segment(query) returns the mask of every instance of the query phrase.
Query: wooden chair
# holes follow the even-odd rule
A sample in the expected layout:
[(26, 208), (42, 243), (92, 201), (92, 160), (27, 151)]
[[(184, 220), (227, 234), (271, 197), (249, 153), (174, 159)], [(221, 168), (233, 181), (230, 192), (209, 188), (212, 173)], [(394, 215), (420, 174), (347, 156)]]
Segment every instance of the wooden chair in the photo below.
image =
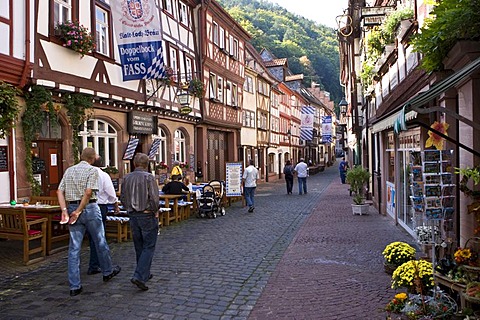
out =
[(49, 196), (32, 196), (30, 199), (30, 204), (34, 205), (38, 202), (42, 204), (51, 205), (59, 205), (58, 199), (57, 197)]
[[(0, 238), (11, 240), (22, 240), (24, 244), (23, 249), (23, 263), (26, 265), (45, 259), (46, 254), (47, 218), (41, 218), (33, 220), (27, 220), (26, 210), (22, 208), (0, 208)], [(37, 239), (40, 239), (40, 246), (32, 249), (30, 242)], [(30, 260), (30, 256), (39, 252), (41, 256)], [(34, 226), (38, 226), (36, 230), (30, 227)]]

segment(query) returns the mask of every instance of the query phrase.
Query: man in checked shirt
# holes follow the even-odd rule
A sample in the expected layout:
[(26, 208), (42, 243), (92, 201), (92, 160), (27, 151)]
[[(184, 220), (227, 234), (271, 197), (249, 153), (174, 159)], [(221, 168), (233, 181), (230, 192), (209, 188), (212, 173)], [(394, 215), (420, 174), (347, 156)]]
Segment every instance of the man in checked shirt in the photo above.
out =
[(95, 192), (98, 190), (98, 172), (96, 168), (92, 166), (96, 158), (96, 151), (92, 148), (86, 148), (82, 151), (81, 158), (81, 162), (67, 169), (64, 174), (57, 191), (57, 196), (63, 212), (67, 211), (69, 215), (69, 229), (70, 237), (68, 257), (68, 276), (70, 287), (70, 296), (76, 296), (82, 292), (82, 287), (80, 277), (80, 251), (84, 235), (87, 229), (94, 241), (103, 275), (103, 281), (107, 282), (119, 273), (121, 269), (118, 265), (113, 267), (109, 248), (105, 236), (101, 213), (98, 205)]

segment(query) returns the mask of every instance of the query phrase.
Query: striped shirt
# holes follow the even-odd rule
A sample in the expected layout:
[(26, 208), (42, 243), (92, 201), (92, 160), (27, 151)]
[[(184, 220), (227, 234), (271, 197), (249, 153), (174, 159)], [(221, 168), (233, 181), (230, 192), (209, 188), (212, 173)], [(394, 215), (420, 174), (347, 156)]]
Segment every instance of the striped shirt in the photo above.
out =
[[(98, 191), (98, 173), (97, 168), (92, 166), (85, 161), (81, 161), (81, 162), (73, 166), (68, 168), (65, 172), (59, 185), (58, 189), (64, 192), (66, 201), (77, 201), (81, 200), (84, 194), (86, 189), (91, 189), (94, 191)], [(90, 199), (92, 200), (96, 199), (96, 193), (94, 192)]]

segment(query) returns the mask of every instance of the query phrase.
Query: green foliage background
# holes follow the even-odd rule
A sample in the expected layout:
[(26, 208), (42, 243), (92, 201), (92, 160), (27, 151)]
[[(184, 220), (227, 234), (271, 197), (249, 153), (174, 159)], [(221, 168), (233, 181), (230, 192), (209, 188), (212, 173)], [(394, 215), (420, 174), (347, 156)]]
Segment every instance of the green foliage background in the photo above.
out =
[(294, 74), (304, 73), (304, 85), (309, 86), (312, 81), (319, 83), (324, 90), (330, 92), (332, 100), (338, 102), (343, 95), (339, 80), (339, 63), (338, 42), (335, 29), (322, 25), (289, 12), (278, 5), (264, 1), (248, 0), (217, 0), (229, 13), (252, 37), (252, 44), (259, 52), (264, 48), (270, 51), (278, 58), (288, 58), (288, 66)]

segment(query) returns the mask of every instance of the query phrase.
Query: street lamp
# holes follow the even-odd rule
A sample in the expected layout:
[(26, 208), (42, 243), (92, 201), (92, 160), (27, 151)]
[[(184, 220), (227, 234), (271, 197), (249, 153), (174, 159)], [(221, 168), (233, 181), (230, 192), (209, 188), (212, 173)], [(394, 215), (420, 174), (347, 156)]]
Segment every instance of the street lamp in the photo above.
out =
[(181, 92), (177, 94), (177, 98), (178, 102), (182, 107), (180, 109), (180, 113), (183, 114), (189, 114), (192, 110), (192, 108), (190, 106), (190, 97), (191, 97), (189, 93), (185, 91), (179, 91)]

